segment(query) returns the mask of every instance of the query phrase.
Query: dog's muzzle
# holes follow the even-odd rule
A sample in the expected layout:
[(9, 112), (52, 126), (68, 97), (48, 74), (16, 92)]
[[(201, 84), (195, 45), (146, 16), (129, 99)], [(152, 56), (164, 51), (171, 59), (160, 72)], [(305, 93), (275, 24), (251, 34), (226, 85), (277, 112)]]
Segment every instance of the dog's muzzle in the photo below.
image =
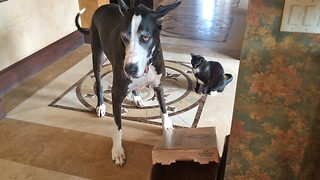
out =
[(124, 69), (126, 74), (127, 74), (128, 77), (132, 77), (135, 78), (139, 75), (137, 75), (138, 71), (139, 68), (137, 64), (129, 63), (127, 64), (126, 64)]
[[(126, 63), (124, 70), (127, 76), (127, 77), (138, 78), (142, 76), (144, 74), (140, 75), (138, 74), (139, 68), (138, 64), (132, 63), (128, 63), (127, 65)], [(148, 73), (149, 71), (149, 69), (148, 64), (145, 68), (145, 69), (144, 73)]]

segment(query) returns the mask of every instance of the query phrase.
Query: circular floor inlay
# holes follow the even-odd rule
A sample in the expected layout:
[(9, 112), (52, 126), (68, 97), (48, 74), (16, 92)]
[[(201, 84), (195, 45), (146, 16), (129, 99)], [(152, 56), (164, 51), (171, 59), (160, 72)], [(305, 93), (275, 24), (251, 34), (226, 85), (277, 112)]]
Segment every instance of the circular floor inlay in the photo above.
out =
[[(175, 61), (165, 61), (166, 71), (166, 77), (163, 84), (164, 90), (164, 96), (166, 103), (168, 112), (173, 124), (176, 128), (183, 127), (197, 127), (206, 98), (206, 96), (201, 96), (193, 91), (194, 85), (193, 85), (196, 81), (194, 75), (187, 72), (192, 72), (189, 63), (183, 63)], [(95, 83), (95, 79), (93, 74), (93, 70), (91, 70), (52, 102), (49, 106), (70, 110), (82, 112), (90, 112), (96, 114), (95, 109), (97, 102), (97, 97), (94, 90)], [(122, 105), (122, 119), (152, 124), (161, 125), (161, 120), (160, 109), (153, 89), (149, 87), (144, 87), (139, 93), (144, 103), (145, 107), (143, 108), (139, 108), (133, 103), (131, 93), (126, 97)], [(102, 75), (103, 94), (106, 107), (106, 116), (113, 117), (112, 109), (111, 92), (113, 78), (111, 64), (105, 64), (102, 69)]]
[[(169, 114), (179, 114), (185, 112), (198, 105), (201, 96), (193, 91), (193, 83), (195, 80), (194, 75), (185, 73), (186, 71), (190, 71), (190, 67), (181, 63), (170, 61), (166, 61), (166, 77), (163, 84), (164, 90), (164, 96)], [(138, 108), (133, 102), (131, 93), (126, 97), (122, 105), (122, 118), (125, 119), (155, 119), (160, 118), (160, 109), (153, 89), (149, 87), (145, 87), (140, 91), (138, 91), (144, 103), (145, 107), (143, 108)], [(95, 80), (92, 72), (79, 82), (77, 87), (79, 93), (78, 96), (80, 102), (90, 109), (95, 109), (97, 102), (97, 98), (91, 98), (94, 93)], [(113, 74), (111, 64), (103, 65), (102, 72), (102, 76), (103, 94), (107, 112), (106, 113), (107, 116), (112, 116), (112, 98), (111, 93)]]

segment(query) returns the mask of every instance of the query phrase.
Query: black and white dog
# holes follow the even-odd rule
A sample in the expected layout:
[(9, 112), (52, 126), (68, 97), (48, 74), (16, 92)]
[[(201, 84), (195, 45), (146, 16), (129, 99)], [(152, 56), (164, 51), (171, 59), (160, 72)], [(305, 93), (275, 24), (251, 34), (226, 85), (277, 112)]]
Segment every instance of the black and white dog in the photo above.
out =
[(125, 97), (131, 92), (134, 94), (133, 99), (137, 106), (142, 107), (144, 106), (142, 101), (136, 90), (139, 90), (148, 85), (152, 86), (155, 90), (161, 111), (163, 130), (173, 129), (172, 123), (168, 115), (165, 104), (162, 83), (165, 77), (165, 68), (160, 41), (161, 19), (170, 11), (177, 7), (181, 2), (180, 0), (170, 5), (162, 6), (161, 4), (154, 12), (143, 5), (139, 5), (134, 8), (129, 9), (127, 5), (121, 0), (116, 4), (109, 4), (99, 7), (95, 12), (92, 18), (91, 26), (89, 31), (81, 28), (78, 22), (79, 17), (84, 11), (83, 9), (78, 13), (75, 20), (78, 30), (85, 34), (90, 34), (92, 41), (91, 46), (92, 50), (93, 68), (96, 81), (96, 92), (98, 100), (96, 111), (99, 117), (105, 116), (105, 107), (103, 99), (103, 89), (101, 83), (101, 68), (106, 56), (112, 64), (113, 76), (112, 98), (113, 110), (113, 114), (116, 126), (113, 138), (112, 157), (116, 164), (121, 165), (125, 165), (125, 156), (121, 141), (122, 134), (121, 119), (121, 105)]

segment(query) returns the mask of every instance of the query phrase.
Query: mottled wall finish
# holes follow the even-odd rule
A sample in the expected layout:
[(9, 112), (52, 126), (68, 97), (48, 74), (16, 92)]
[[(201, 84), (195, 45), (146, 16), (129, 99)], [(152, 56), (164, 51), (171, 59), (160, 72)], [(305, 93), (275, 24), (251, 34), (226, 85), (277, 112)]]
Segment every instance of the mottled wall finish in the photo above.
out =
[(76, 30), (74, 23), (75, 16), (79, 9), (78, 0), (10, 0), (0, 4), (0, 71), (50, 44), (58, 40)]
[(241, 180), (252, 179), (267, 180), (271, 179), (276, 180), (303, 180), (318, 179), (316, 172), (320, 165), (320, 34), (312, 34), (280, 32), (280, 27), (284, 4), (285, 0), (250, 0), (249, 4), (246, 30), (237, 88), (227, 163), (225, 179), (230, 180)]

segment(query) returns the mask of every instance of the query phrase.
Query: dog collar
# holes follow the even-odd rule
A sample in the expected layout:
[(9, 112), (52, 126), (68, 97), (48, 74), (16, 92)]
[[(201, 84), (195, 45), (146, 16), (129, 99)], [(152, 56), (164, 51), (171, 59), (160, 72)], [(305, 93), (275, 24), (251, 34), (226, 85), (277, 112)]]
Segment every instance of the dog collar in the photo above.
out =
[(147, 74), (149, 71), (149, 64), (147, 64), (147, 65), (144, 72)]
[(159, 55), (159, 53), (160, 49), (159, 48), (156, 52), (155, 56), (154, 56), (148, 60), (147, 65), (145, 69), (145, 73), (148, 73), (149, 71), (149, 65), (153, 63), (155, 58)]

